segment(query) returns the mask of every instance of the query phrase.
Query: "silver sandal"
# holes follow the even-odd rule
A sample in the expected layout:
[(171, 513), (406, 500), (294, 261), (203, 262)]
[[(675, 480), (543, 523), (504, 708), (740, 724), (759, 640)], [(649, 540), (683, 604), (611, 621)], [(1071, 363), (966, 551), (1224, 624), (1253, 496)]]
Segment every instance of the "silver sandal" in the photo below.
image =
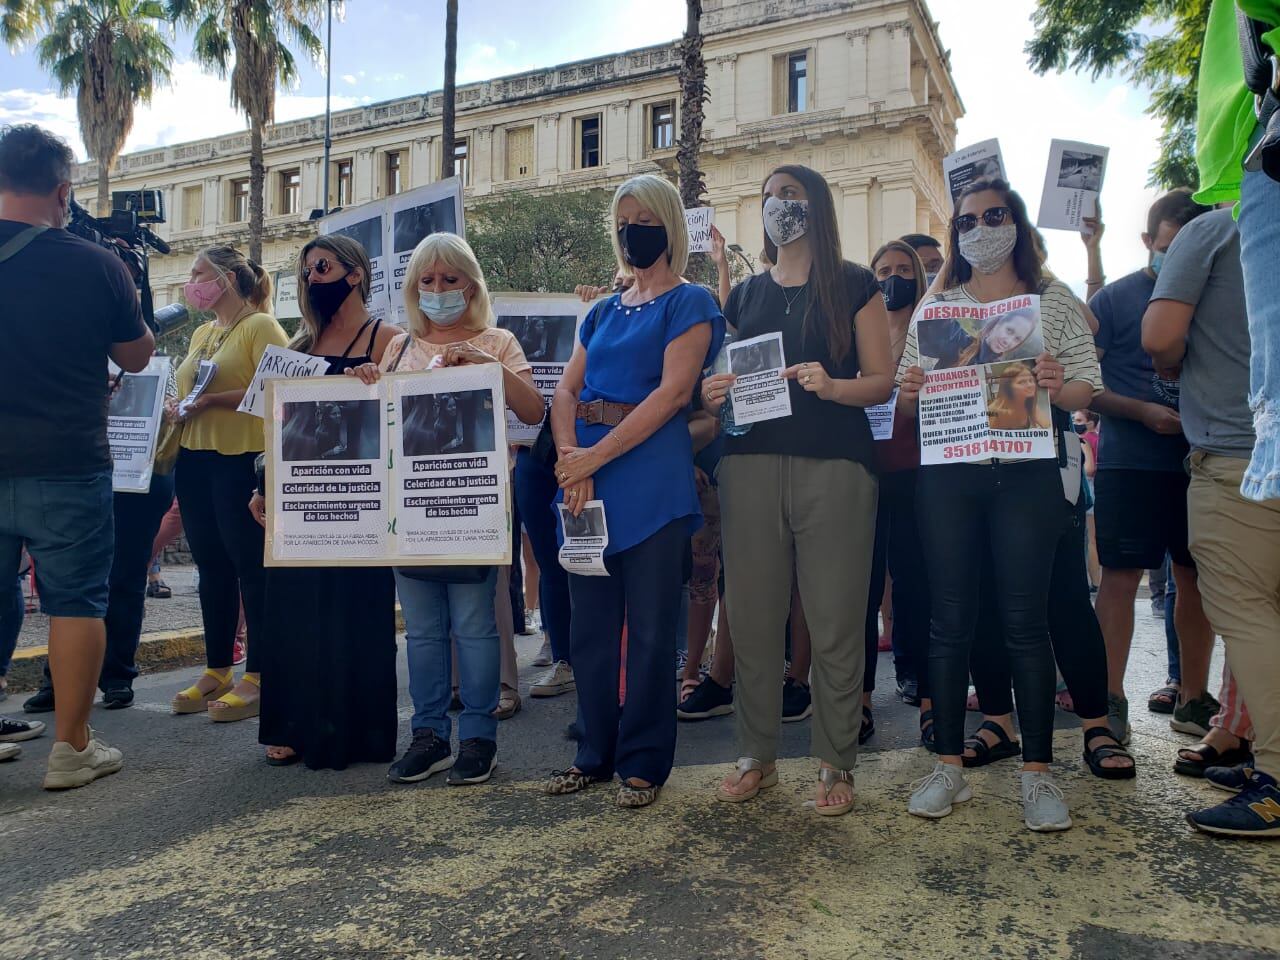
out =
[(761, 762), (755, 758), (743, 757), (737, 761), (736, 768), (738, 782), (749, 772), (759, 772), (761, 776), (756, 786), (746, 793), (736, 794), (725, 790), (723, 784), (718, 785), (716, 795), (718, 800), (733, 803), (740, 803), (753, 799), (762, 790), (772, 788), (778, 784), (778, 776), (775, 763), (774, 768), (766, 772)]
[(853, 787), (854, 783), (853, 770), (837, 770), (832, 768), (820, 767), (819, 774), (819, 780), (828, 798), (833, 787), (839, 783), (845, 783), (849, 785), (851, 795), (848, 802), (841, 804), (818, 805), (815, 798), (814, 808), (819, 815), (828, 816), (838, 816), (846, 814), (853, 808)]

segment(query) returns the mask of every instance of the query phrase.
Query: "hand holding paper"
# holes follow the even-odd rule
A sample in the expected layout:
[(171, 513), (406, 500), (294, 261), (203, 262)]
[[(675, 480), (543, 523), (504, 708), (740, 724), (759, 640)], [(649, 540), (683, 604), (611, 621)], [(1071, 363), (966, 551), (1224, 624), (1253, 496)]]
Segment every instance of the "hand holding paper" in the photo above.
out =
[(1055, 402), (1064, 384), (1064, 366), (1045, 350), (1036, 358), (1034, 371), (1036, 375), (1038, 386), (1044, 388), (1048, 393), (1050, 402)]
[(835, 384), (820, 364), (811, 362), (790, 366), (781, 373), (784, 378), (797, 380), (801, 387), (808, 392), (815, 393), (822, 399), (830, 399)]

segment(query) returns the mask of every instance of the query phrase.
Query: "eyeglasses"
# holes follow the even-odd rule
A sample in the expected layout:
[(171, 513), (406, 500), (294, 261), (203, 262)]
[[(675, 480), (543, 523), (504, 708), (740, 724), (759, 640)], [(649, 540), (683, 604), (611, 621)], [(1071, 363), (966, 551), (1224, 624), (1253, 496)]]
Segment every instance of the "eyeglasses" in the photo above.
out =
[[(1011, 209), (1003, 206), (988, 208), (980, 215), (984, 224), (991, 227), (1002, 226), (1012, 215)], [(953, 222), (959, 234), (964, 234), (969, 232), (977, 226), (978, 215), (972, 214), (965, 214), (954, 217)]]
[(305, 267), (302, 273), (304, 281), (309, 282), (313, 271), (320, 277), (324, 277), (328, 275), (330, 271), (341, 265), (324, 258), (320, 258), (310, 267)]

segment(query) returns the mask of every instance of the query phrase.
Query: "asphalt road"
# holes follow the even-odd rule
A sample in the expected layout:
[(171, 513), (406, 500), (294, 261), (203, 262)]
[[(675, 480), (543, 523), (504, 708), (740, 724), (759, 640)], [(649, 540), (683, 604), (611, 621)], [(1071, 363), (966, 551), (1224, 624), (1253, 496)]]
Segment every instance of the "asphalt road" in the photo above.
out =
[[(1058, 768), (1077, 826), (1066, 834), (1034, 836), (1021, 825), (1015, 761), (973, 773), (976, 800), (942, 823), (920, 821), (904, 813), (910, 780), (927, 772), (932, 760), (916, 746), (916, 712), (892, 699), (892, 663), (882, 657), (875, 711), (879, 731), (860, 760), (855, 811), (844, 818), (821, 818), (805, 808), (817, 763), (808, 757), (808, 722), (784, 726), (780, 787), (743, 806), (716, 803), (711, 790), (735, 757), (732, 718), (681, 726), (675, 774), (657, 804), (646, 811), (620, 811), (605, 786), (565, 799), (541, 795), (540, 779), (573, 755), (562, 733), (574, 710), (574, 696), (526, 703), (523, 711), (500, 728), (500, 771), (486, 787), (393, 786), (382, 768), (367, 765), (340, 772), (268, 767), (257, 744), (257, 721), (226, 725), (168, 714), (168, 699), (195, 671), (141, 677), (134, 709), (95, 713), (94, 724), (127, 755), (125, 771), (82, 790), (47, 795), (39, 786), (51, 737), (26, 743), (23, 757), (0, 768), (0, 958), (734, 958), (899, 958), (1050, 957), (1236, 960), (1280, 956), (1280, 844), (1221, 842), (1189, 832), (1181, 813), (1222, 796), (1170, 772), (1175, 746), (1189, 741), (1140, 707), (1146, 692), (1163, 682), (1163, 638), (1142, 602), (1131, 674), (1139, 779), (1115, 784), (1092, 779), (1079, 761), (1080, 737), (1069, 715), (1059, 714)], [(519, 641), (523, 664), (533, 656), (536, 640)], [(408, 695), (401, 687), (401, 712), (407, 740)], [(325, 694), (343, 696), (341, 676)]]

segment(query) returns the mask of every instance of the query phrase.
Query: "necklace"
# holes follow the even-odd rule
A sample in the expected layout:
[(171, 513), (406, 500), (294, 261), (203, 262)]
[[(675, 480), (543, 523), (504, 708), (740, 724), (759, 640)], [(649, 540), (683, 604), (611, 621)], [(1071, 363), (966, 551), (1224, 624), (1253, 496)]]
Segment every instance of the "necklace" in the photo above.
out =
[(201, 360), (209, 360), (216, 354), (237, 324), (246, 316), (253, 312), (253, 307), (249, 304), (245, 310), (236, 316), (223, 330), (220, 336), (215, 340), (212, 332), (201, 348), (200, 356)]
[(787, 288), (779, 285), (786, 304), (785, 311), (785, 315), (790, 315), (792, 311), (792, 307), (806, 291), (808, 281), (798, 287), (794, 297), (787, 296)]

